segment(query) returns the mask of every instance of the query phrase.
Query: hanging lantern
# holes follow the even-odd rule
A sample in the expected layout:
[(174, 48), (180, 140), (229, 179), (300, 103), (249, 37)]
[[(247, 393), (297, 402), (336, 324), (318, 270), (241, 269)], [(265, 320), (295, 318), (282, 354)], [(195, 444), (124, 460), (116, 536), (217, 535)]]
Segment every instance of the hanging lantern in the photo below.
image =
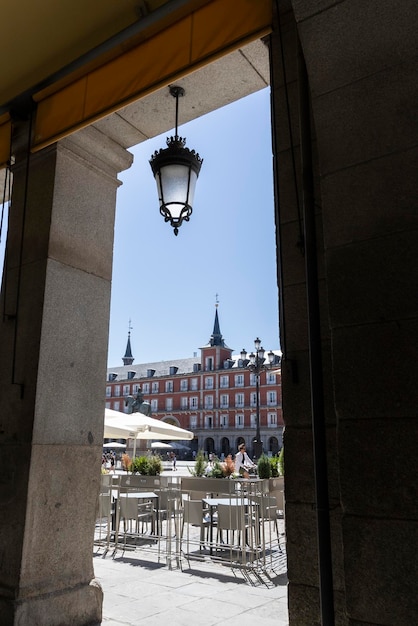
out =
[(183, 88), (173, 85), (170, 89), (170, 93), (176, 100), (175, 136), (167, 139), (167, 148), (155, 152), (150, 159), (150, 164), (156, 181), (160, 205), (160, 212), (165, 222), (169, 222), (174, 229), (174, 234), (178, 235), (178, 230), (183, 221), (189, 221), (191, 215), (196, 183), (203, 160), (195, 151), (185, 147), (186, 139), (178, 136), (178, 98), (185, 93)]

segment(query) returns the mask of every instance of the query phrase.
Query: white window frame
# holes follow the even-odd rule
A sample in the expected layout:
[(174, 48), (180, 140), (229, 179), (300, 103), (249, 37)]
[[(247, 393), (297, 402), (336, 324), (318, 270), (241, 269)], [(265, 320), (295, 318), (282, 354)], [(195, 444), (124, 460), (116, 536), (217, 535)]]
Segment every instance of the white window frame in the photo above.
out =
[(193, 415), (191, 416), (190, 417), (190, 429), (192, 430), (196, 430), (197, 428), (197, 415)]
[(277, 413), (268, 413), (267, 418), (268, 423), (268, 427), (271, 428), (277, 427)]
[(221, 394), (220, 397), (220, 408), (225, 409), (225, 408), (229, 408), (229, 394)]
[(276, 374), (271, 372), (267, 372), (266, 375), (266, 382), (268, 385), (272, 385), (276, 384)]
[(224, 414), (220, 416), (220, 424), (222, 428), (228, 428), (229, 426), (229, 416), (228, 414)]
[(166, 398), (166, 411), (172, 411), (173, 409), (173, 398)]
[(244, 375), (242, 374), (236, 374), (235, 377), (235, 387), (244, 387)]
[(168, 393), (172, 393), (173, 391), (173, 382), (172, 380), (169, 380), (165, 381), (165, 392)]
[(236, 414), (235, 417), (235, 428), (239, 429), (243, 429), (244, 427), (244, 415), (242, 414)]
[(242, 393), (236, 393), (235, 396), (235, 407), (238, 408), (243, 408), (244, 406), (244, 394)]
[(152, 383), (151, 392), (152, 393), (158, 393), (159, 391), (159, 382), (157, 381)]
[(214, 400), (213, 399), (213, 395), (206, 395), (204, 399), (204, 408), (207, 409), (213, 409), (214, 407), (214, 403), (213, 405)]
[(213, 376), (208, 376), (210, 377), (205, 377), (205, 389), (206, 389), (210, 390), (214, 388), (214, 380)]
[(198, 397), (196, 396), (192, 396), (194, 397), (190, 397), (189, 401), (189, 405), (190, 409), (197, 409), (198, 407)]
[(150, 388), (149, 383), (144, 383), (142, 386), (142, 390), (143, 394), (149, 394), (150, 392)]
[(131, 395), (130, 394), (131, 389), (129, 384), (125, 384), (124, 386), (123, 384), (123, 396)]
[(153, 412), (157, 412), (158, 410), (158, 399), (151, 399), (151, 408)]
[(188, 406), (188, 397), (181, 397), (181, 408), (185, 410), (187, 410)]
[(256, 414), (254, 413), (253, 412), (250, 416), (250, 426), (251, 428), (255, 428), (257, 423)]
[(275, 391), (268, 391), (267, 394), (267, 405), (270, 406), (277, 406), (277, 392)]
[(120, 397), (120, 385), (115, 385), (114, 388), (114, 397)]
[(188, 391), (188, 379), (182, 379), (180, 382), (180, 391)]
[(210, 429), (212, 429), (214, 426), (214, 420), (213, 415), (205, 415), (205, 428)]
[(193, 391), (197, 391), (199, 387), (198, 386), (198, 378), (192, 378), (191, 381), (191, 390)]
[(251, 392), (250, 395), (250, 407), (256, 407), (257, 403), (257, 392)]
[(120, 410), (120, 403), (119, 401), (115, 401), (114, 404), (114, 406), (113, 410), (118, 411)]
[(229, 376), (224, 376), (223, 374), (220, 378), (220, 388), (229, 388)]
[[(106, 397), (108, 398), (112, 397), (112, 388), (111, 386), (107, 386), (106, 389)], [(109, 408), (108, 406), (107, 408)]]

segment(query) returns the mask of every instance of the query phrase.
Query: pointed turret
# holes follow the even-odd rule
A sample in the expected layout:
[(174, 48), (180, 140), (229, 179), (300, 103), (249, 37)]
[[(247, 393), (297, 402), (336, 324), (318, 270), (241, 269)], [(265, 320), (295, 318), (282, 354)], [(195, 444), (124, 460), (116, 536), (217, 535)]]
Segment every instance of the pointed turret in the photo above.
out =
[(221, 332), (220, 327), (218, 313), (218, 300), (216, 301), (215, 318), (213, 332), (209, 340), (209, 343), (201, 348), (201, 365), (205, 372), (206, 371), (223, 368), (225, 363), (231, 361), (232, 349), (226, 345)]
[(130, 338), (130, 330), (128, 333), (128, 337), (126, 349), (125, 354), (122, 358), (124, 366), (125, 365), (130, 365), (134, 362), (134, 358), (132, 355), (131, 345)]
[(220, 330), (219, 319), (218, 314), (218, 310), (216, 307), (215, 314), (215, 318), (213, 331), (212, 335), (210, 339), (210, 345), (212, 346), (216, 346), (225, 347), (225, 343)]

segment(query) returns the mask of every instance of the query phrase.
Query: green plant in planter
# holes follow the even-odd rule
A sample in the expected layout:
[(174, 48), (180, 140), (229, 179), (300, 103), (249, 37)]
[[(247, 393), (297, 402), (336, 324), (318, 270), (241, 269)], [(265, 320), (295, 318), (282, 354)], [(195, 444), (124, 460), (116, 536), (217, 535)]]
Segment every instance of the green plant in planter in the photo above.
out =
[(161, 474), (163, 470), (163, 465), (162, 461), (161, 456), (157, 455), (151, 455), (153, 456), (148, 457), (148, 475), (152, 476), (156, 476)]
[(279, 456), (278, 463), (280, 474), (280, 475), (284, 476), (284, 446), (283, 446), (280, 451)]
[(263, 479), (272, 477), (271, 476), (271, 469), (270, 460), (268, 456), (264, 454), (262, 454), (259, 459), (257, 465), (259, 478)]
[(190, 474), (197, 477), (201, 477), (206, 475), (206, 472), (207, 462), (205, 458), (204, 454), (202, 450), (198, 450), (195, 461), (195, 465), (193, 469), (189, 469)]
[(141, 457), (135, 457), (132, 461), (130, 469), (133, 474), (134, 474), (138, 473), (142, 475), (148, 475), (149, 464), (149, 460), (148, 457), (144, 456), (139, 456)]
[(219, 460), (220, 459), (215, 459), (213, 463), (213, 466), (210, 472), (209, 471), (209, 476), (213, 478), (224, 478), (225, 474), (222, 466)]
[(277, 456), (273, 456), (269, 458), (269, 460), (271, 468), (271, 477), (274, 478), (279, 477), (280, 473), (279, 466), (279, 459)]
[(148, 475), (153, 476), (161, 474), (163, 467), (162, 461), (160, 455), (154, 455), (150, 456), (145, 456), (135, 457), (132, 462), (130, 467), (131, 473), (138, 473), (142, 475)]

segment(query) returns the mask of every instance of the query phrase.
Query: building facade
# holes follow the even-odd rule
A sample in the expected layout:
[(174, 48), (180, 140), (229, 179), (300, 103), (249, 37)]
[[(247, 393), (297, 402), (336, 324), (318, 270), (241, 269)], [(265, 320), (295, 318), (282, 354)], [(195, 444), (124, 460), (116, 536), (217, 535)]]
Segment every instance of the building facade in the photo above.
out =
[[(129, 334), (122, 366), (108, 369), (106, 388), (106, 407), (126, 413), (126, 396), (137, 394), (140, 388), (146, 401), (150, 402), (153, 417), (193, 431), (194, 438), (190, 443), (190, 455), (200, 449), (208, 453), (213, 452), (219, 456), (235, 452), (239, 443), (244, 441), (251, 452), (257, 424), (257, 407), (256, 374), (248, 369), (250, 359), (232, 354), (233, 350), (226, 345), (220, 330), (218, 312), (216, 308), (213, 332), (207, 345), (200, 348), (200, 357), (134, 365)], [(282, 446), (283, 423), (281, 401), (280, 351), (276, 350), (271, 364), (265, 359), (266, 367), (258, 374), (260, 434), (264, 452), (275, 455)]]

